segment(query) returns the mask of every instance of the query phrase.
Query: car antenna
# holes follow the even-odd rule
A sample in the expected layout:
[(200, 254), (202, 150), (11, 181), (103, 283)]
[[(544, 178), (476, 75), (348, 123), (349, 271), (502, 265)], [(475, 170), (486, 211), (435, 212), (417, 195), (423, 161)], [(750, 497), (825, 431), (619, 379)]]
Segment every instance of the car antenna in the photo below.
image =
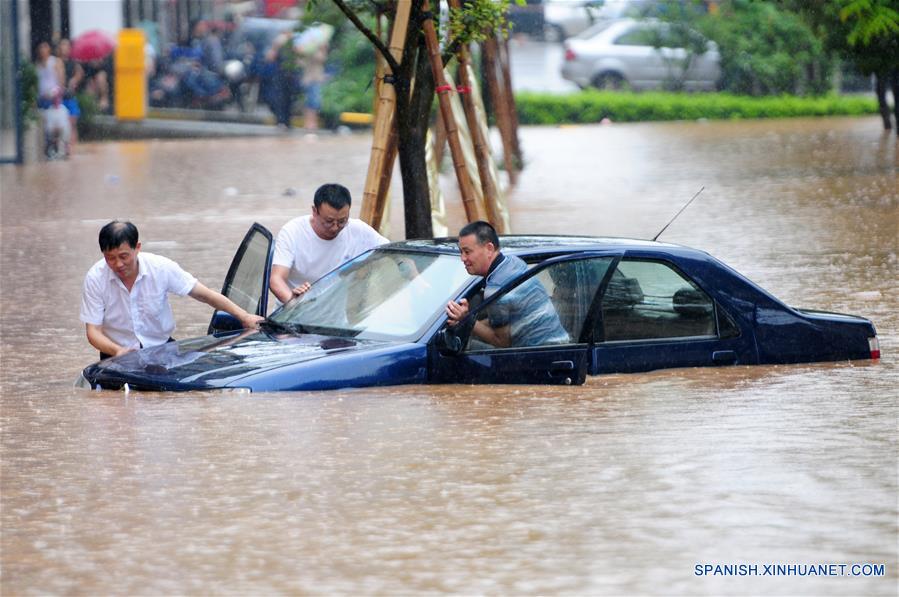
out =
[(652, 241), (656, 241), (659, 237), (675, 220), (699, 195), (704, 189), (703, 185), (693, 196), (674, 216), (652, 239)]

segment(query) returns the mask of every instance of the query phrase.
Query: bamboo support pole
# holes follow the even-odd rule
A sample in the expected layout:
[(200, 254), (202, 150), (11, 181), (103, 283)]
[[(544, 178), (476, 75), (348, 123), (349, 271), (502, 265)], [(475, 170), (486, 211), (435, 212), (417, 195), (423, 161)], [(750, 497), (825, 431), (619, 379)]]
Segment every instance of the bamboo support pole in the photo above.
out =
[(442, 162), (445, 148), (446, 147), (447, 139), (446, 129), (442, 118), (442, 114), (438, 111), (435, 121), (435, 158), (438, 164)]
[[(425, 18), (422, 23), (438, 100), (445, 127), (463, 204), (468, 222), (480, 219), (480, 215), (469, 175), (466, 167), (458, 132), (452, 112), (448, 94), (452, 89), (446, 82), (440, 51), (439, 43), (432, 18)], [(426, 14), (430, 11), (429, 0), (424, 0), (421, 11)]]
[(486, 147), (488, 154), (489, 175), (496, 191), (496, 208), (501, 225), (497, 228), (502, 230), (504, 234), (510, 234), (512, 231), (509, 214), (499, 176), (490, 141), (490, 129), (487, 119), (487, 115), (480, 87), (480, 82), (473, 67), (469, 64), (470, 78), (472, 83), (471, 94), (476, 109), (477, 121), (482, 137), (486, 140)]
[[(383, 219), (387, 211), (388, 197), (398, 150), (398, 137), (395, 125), (388, 138), (381, 170), (375, 202), (374, 216), (373, 221), (378, 224), (377, 230), (381, 230), (384, 224)], [(371, 227), (376, 227), (373, 222)]]
[[(385, 201), (378, 204), (379, 190), (388, 156), (389, 140), (391, 132), (394, 128), (396, 93), (394, 85), (386, 81), (386, 75), (391, 74), (389, 67), (385, 65), (385, 79), (378, 81), (378, 103), (373, 134), (372, 150), (364, 190), (360, 218), (376, 229), (380, 228)], [(406, 40), (412, 4), (412, 0), (396, 0), (396, 13), (391, 34), (389, 48), (390, 53), (397, 62), (401, 62), (403, 50)], [(386, 192), (381, 196), (386, 198)]]
[(488, 88), (503, 147), (503, 159), (510, 185), (514, 186), (517, 181), (517, 172), (514, 156), (514, 145), (511, 135), (511, 126), (509, 122), (508, 105), (498, 74), (499, 69), (498, 42), (495, 34), (483, 42), (484, 56), (484, 71), (486, 76)]
[(446, 222), (447, 218), (445, 203), (439, 183), (439, 160), (435, 152), (435, 141), (436, 135), (433, 130), (429, 130), (426, 137), (426, 157), (428, 184), (431, 207), (431, 213), (432, 225), (434, 237), (441, 237), (449, 235), (449, 230)]
[[(497, 190), (490, 173), (490, 157), (488, 145), (478, 121), (475, 103), (472, 93), (473, 85), (472, 78), (470, 74), (470, 58), (468, 48), (463, 44), (459, 49), (457, 56), (459, 63), (459, 92), (473, 146), (487, 219), (499, 233), (502, 233), (503, 223), (497, 208)], [(460, 0), (449, 0), (450, 9), (461, 9)]]
[[(384, 236), (389, 236), (385, 233), (389, 226), (387, 221), (389, 209), (389, 194), (398, 146), (398, 134), (394, 118), (389, 134), (378, 178), (377, 189), (372, 210), (372, 219), (370, 224)], [(387, 71), (387, 62), (382, 54), (377, 53), (376, 76), (381, 85), (386, 85), (383, 79)], [(379, 38), (381, 34), (381, 19), (378, 17), (378, 29), (377, 33)]]

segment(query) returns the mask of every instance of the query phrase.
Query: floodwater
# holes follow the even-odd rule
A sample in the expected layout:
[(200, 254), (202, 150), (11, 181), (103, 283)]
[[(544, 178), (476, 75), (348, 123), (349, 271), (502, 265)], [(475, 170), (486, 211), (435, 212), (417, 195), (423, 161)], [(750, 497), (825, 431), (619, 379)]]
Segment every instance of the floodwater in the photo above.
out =
[[(706, 189), (661, 238), (708, 250), (792, 305), (867, 315), (879, 330), (884, 358), (878, 362), (674, 370), (593, 378), (583, 387), (489, 386), (420, 386), (334, 392), (237, 395), (86, 392), (71, 388), (79, 370), (95, 358), (77, 318), (82, 275), (99, 256), (95, 234), (112, 217), (127, 217), (139, 224), (145, 249), (172, 257), (210, 286), (220, 285), (234, 249), (252, 220), (276, 230), (290, 217), (307, 211), (316, 185), (338, 179), (360, 197), (370, 139), (367, 135), (82, 144), (71, 161), (2, 168), (2, 453), (2, 591), (3, 595), (84, 594), (687, 594), (896, 595), (897, 579), (897, 505), (899, 302), (897, 283), (897, 142), (872, 118), (649, 124), (522, 129), (528, 167), (510, 198), (514, 231), (652, 237), (701, 186)], [(180, 338), (204, 333), (210, 312), (194, 300), (173, 298)], [(758, 576), (698, 576), (696, 567), (709, 564), (757, 566)], [(818, 564), (845, 565), (846, 577), (799, 575)], [(850, 576), (854, 564), (882, 565), (883, 575)], [(450, 227), (460, 224), (463, 210), (450, 198)], [(399, 209), (392, 210), (395, 239), (402, 235)], [(762, 576), (771, 564), (783, 566), (777, 576)]]

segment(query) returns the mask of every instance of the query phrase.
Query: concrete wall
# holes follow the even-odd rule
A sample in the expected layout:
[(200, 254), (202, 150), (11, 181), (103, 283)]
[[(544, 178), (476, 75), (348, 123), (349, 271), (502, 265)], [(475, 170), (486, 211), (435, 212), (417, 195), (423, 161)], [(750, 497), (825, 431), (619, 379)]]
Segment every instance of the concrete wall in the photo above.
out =
[(115, 37), (123, 25), (123, 8), (121, 0), (70, 0), (70, 35), (73, 39), (88, 30), (99, 29)]

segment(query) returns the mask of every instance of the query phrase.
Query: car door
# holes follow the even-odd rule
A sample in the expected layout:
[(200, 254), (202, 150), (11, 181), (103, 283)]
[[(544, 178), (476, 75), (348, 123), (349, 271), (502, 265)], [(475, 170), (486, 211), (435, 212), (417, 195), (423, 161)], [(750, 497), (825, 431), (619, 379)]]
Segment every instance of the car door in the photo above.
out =
[[(254, 223), (244, 237), (231, 263), (222, 288), (222, 294), (249, 313), (265, 316), (267, 311), (269, 281), (273, 249), (273, 238), (270, 231), (258, 223)], [(207, 333), (211, 334), (242, 329), (240, 322), (228, 313), (216, 310), (211, 319)]]
[(752, 335), (743, 333), (734, 321), (702, 288), (668, 261), (657, 259), (624, 257), (617, 265), (604, 289), (592, 322), (594, 343), (591, 373), (639, 372), (663, 368), (728, 365), (752, 362)]
[[(585, 380), (589, 359), (589, 346), (585, 326), (599, 288), (615, 261), (615, 255), (599, 252), (551, 259), (531, 269), (499, 290), (471, 311), (469, 324), (484, 316), (488, 325), (501, 319), (513, 331), (511, 347), (496, 347), (479, 341), (473, 334), (448, 328), (441, 330), (429, 346), (429, 378), (434, 383), (582, 384)], [(529, 333), (526, 328), (541, 330), (537, 333)], [(476, 296), (470, 296), (468, 301), (474, 305)], [(459, 339), (453, 347), (452, 338)]]

